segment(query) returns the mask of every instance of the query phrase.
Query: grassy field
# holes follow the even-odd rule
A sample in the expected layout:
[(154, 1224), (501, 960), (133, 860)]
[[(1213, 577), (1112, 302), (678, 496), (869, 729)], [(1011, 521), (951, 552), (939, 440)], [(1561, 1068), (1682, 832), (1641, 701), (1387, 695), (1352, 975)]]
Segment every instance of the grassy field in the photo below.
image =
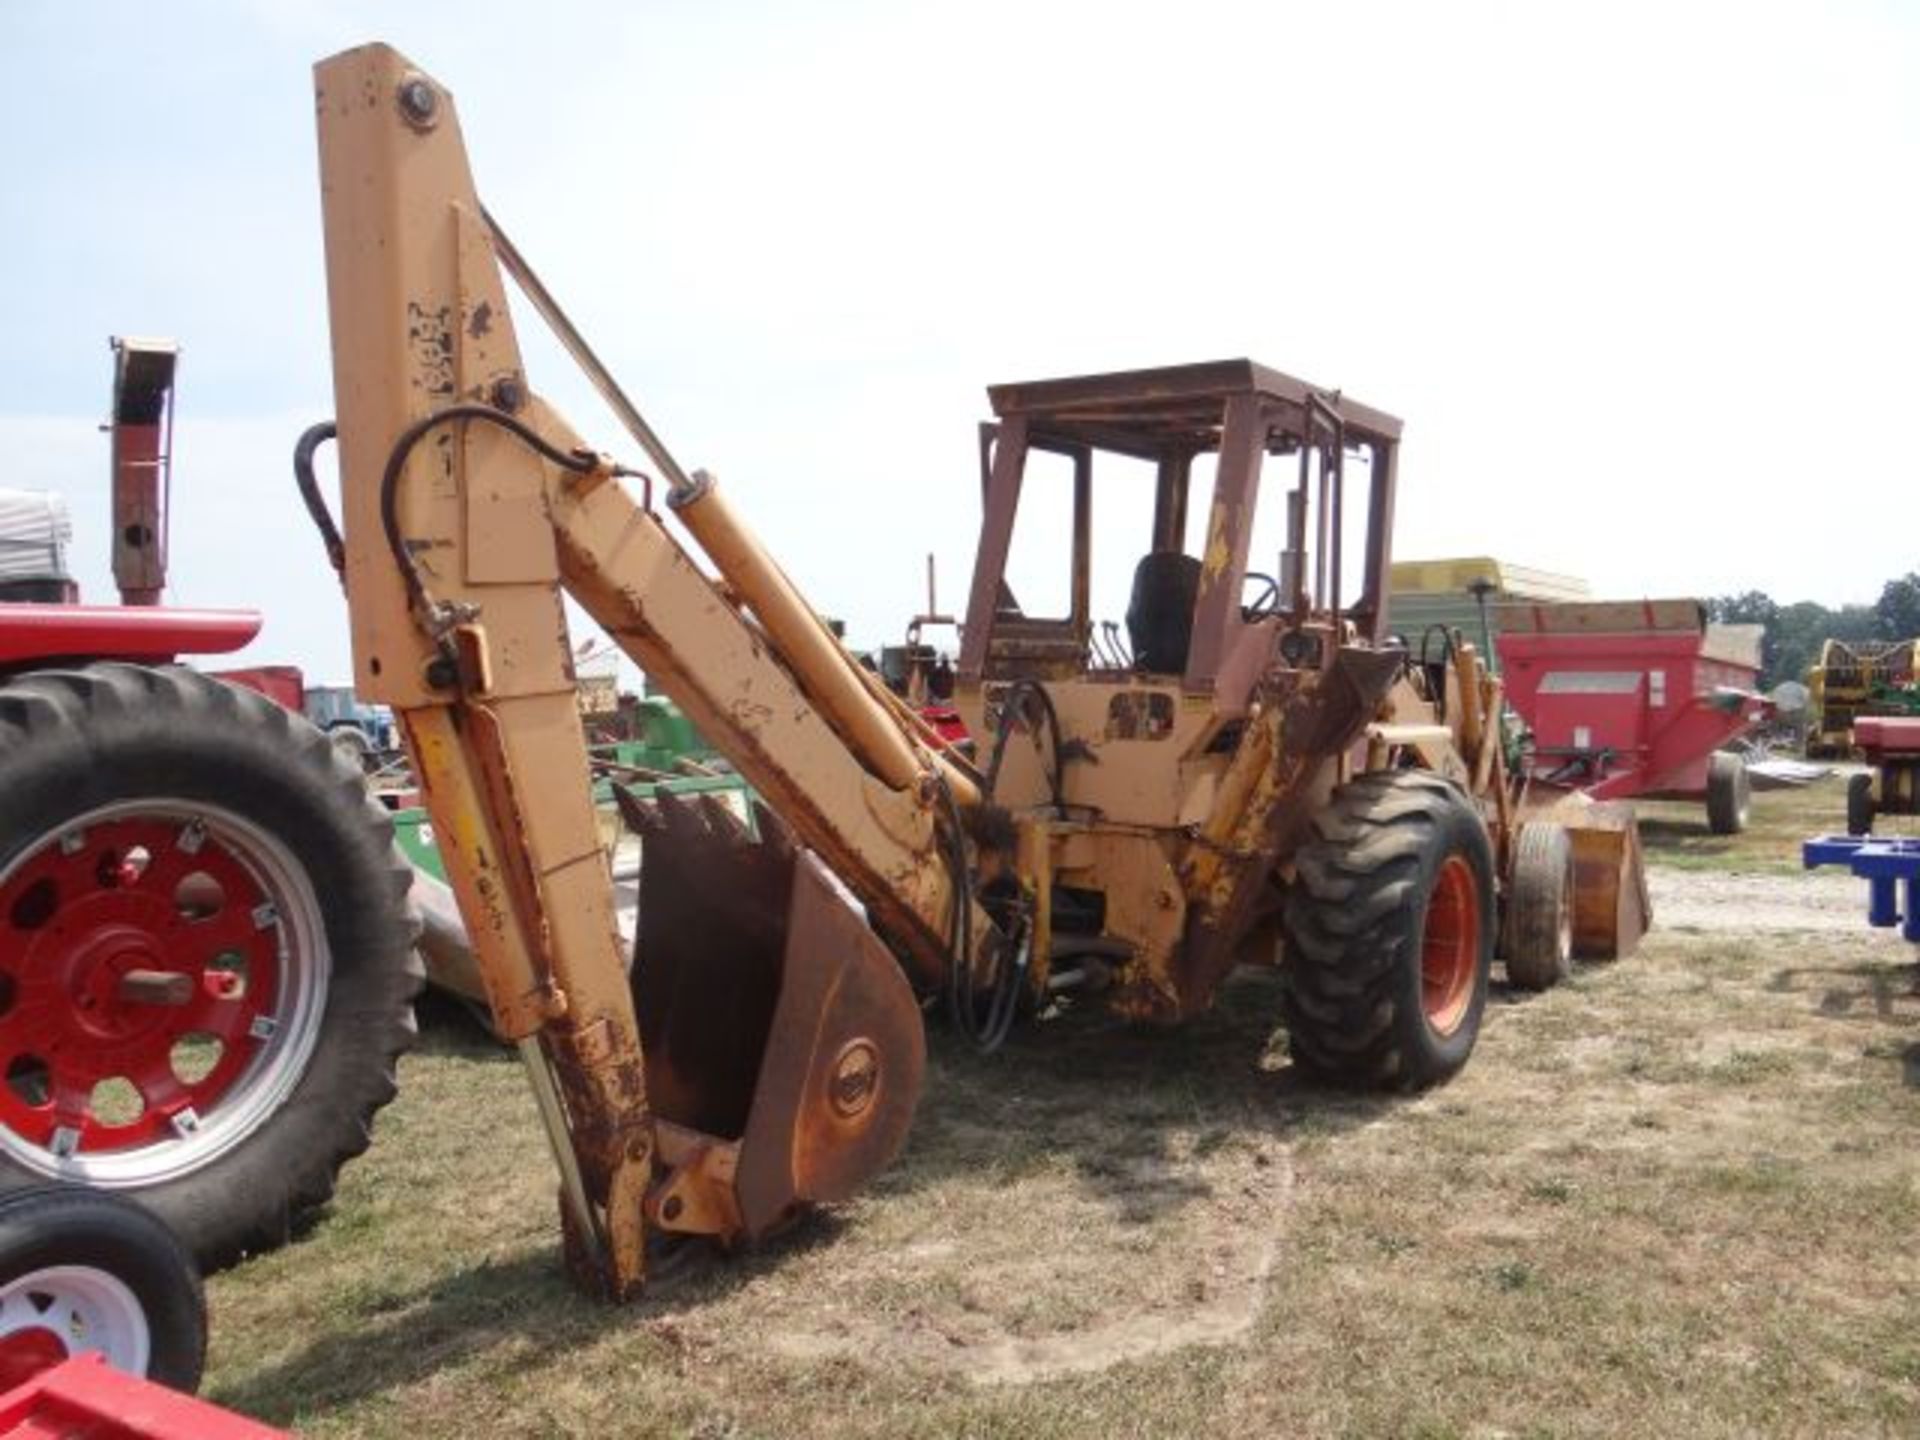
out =
[[(905, 1158), (870, 1192), (755, 1256), (695, 1260), (638, 1306), (616, 1311), (575, 1297), (559, 1275), (550, 1165), (516, 1066), (451, 1016), (429, 1026), (370, 1153), (346, 1172), (333, 1213), (303, 1242), (214, 1279), (213, 1398), (311, 1435), (1065, 1436), (1194, 1434), (1727, 1436), (1920, 1433), (1920, 1000), (1907, 947), (1829, 910), (1756, 929), (1738, 899), (1650, 937), (1638, 955), (1536, 998), (1497, 991), (1475, 1060), (1455, 1083), (1411, 1102), (1359, 1099), (1303, 1087), (1287, 1065), (1269, 981), (1238, 981), (1216, 1013), (1179, 1035), (1140, 1035), (1088, 1016), (1029, 1029), (993, 1059), (971, 1058), (936, 1034), (928, 1094)], [(1758, 825), (1738, 842), (1709, 842), (1692, 807), (1651, 807), (1647, 838), (1663, 895), (1749, 871), (1786, 916), (1815, 883), (1792, 873), (1800, 836), (1838, 827), (1840, 788), (1831, 782), (1804, 793), (1757, 796)]]

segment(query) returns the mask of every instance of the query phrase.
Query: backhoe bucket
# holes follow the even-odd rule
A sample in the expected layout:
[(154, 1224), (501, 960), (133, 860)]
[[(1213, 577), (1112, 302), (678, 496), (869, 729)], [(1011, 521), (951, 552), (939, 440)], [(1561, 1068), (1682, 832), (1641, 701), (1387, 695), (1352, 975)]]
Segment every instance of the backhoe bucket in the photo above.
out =
[(1582, 960), (1611, 960), (1630, 956), (1651, 924), (1652, 911), (1634, 807), (1625, 801), (1592, 802), (1579, 793), (1546, 791), (1535, 785), (1519, 818), (1521, 823), (1546, 821), (1563, 826), (1570, 838), (1574, 859), (1573, 954)]
[(616, 786), (620, 811), (642, 840), (639, 920), (632, 980), (652, 1109), (661, 1120), (740, 1145), (735, 1190), (744, 1238), (758, 1238), (808, 1202), (844, 1199), (894, 1158), (907, 1132), (924, 1073), (924, 1037), (918, 1005), (899, 965), (810, 852), (797, 850), (784, 826), (760, 805), (753, 808), (758, 837), (718, 798), (641, 800)]

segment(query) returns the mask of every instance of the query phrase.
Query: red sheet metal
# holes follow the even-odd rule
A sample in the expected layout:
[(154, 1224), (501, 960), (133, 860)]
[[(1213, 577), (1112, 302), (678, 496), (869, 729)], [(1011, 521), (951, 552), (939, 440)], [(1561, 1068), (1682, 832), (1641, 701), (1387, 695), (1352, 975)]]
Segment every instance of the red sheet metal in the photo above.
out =
[(242, 648), (258, 634), (264, 619), (258, 611), (38, 604), (0, 605), (0, 666), (54, 659), (170, 660), (180, 655), (228, 653)]
[(970, 734), (956, 709), (949, 705), (941, 704), (928, 704), (920, 708), (920, 715), (932, 727), (942, 740), (954, 745), (962, 744), (970, 739)]
[(1884, 755), (1912, 755), (1920, 752), (1920, 717), (1860, 716), (1855, 719), (1853, 727), (1854, 743), (1872, 760)]
[(293, 713), (304, 714), (304, 672), (297, 666), (274, 665), (209, 672), (214, 678), (257, 691)]
[(108, 1367), (98, 1354), (82, 1354), (44, 1371), (0, 1396), (0, 1440), (72, 1440), (72, 1436), (94, 1440), (288, 1440), (289, 1433)]
[(1767, 702), (1753, 691), (1757, 669), (1709, 652), (1702, 629), (1650, 629), (1604, 633), (1503, 631), (1496, 639), (1508, 700), (1535, 734), (1534, 774), (1544, 776), (1584, 760), (1584, 770), (1567, 778), (1597, 800), (1651, 794), (1702, 795), (1711, 752), (1747, 731), (1767, 713)]

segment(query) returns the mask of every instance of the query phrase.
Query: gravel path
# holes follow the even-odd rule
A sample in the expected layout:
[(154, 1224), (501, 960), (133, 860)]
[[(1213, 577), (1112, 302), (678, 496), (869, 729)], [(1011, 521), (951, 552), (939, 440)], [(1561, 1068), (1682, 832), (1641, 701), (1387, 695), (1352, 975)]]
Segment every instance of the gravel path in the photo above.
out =
[(1848, 874), (1820, 872), (1801, 874), (1750, 874), (1652, 867), (1648, 871), (1656, 928), (1686, 928), (1709, 931), (1774, 932), (1852, 930), (1864, 927), (1866, 883)]

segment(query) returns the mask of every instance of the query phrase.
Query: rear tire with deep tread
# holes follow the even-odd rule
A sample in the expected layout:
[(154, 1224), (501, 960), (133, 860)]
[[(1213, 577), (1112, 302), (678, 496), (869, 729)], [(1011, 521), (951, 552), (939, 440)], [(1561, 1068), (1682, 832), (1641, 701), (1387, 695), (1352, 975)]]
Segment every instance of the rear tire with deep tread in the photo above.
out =
[(1537, 821), (1522, 827), (1517, 838), (1504, 920), (1502, 952), (1509, 982), (1521, 989), (1541, 992), (1568, 978), (1572, 969), (1572, 913), (1574, 878), (1573, 852), (1570, 838), (1563, 826)]
[[(412, 871), (394, 842), (390, 816), (368, 793), (362, 773), (314, 725), (258, 693), (178, 667), (101, 663), (81, 668), (25, 672), (0, 682), (0, 878), (76, 816), (144, 800), (216, 807), (244, 820), (285, 849), (317, 899), (326, 979), (324, 1002), (309, 1052), (282, 1100), (226, 1148), (191, 1168), (154, 1167), (158, 1178), (100, 1182), (162, 1218), (207, 1271), (287, 1242), (305, 1217), (330, 1199), (339, 1167), (370, 1144), (372, 1117), (396, 1094), (396, 1064), (416, 1035), (411, 1001), (424, 980), (406, 899)], [(76, 1172), (48, 1175), (15, 1155), (0, 1154), (0, 1192), (82, 1177)]]
[(1849, 776), (1846, 794), (1847, 833), (1852, 836), (1869, 836), (1872, 832), (1875, 815), (1872, 774), (1861, 773)]
[(1750, 783), (1744, 760), (1739, 755), (1728, 752), (1715, 752), (1709, 759), (1706, 793), (1706, 807), (1710, 831), (1716, 835), (1728, 836), (1741, 833), (1748, 823), (1751, 803)]
[[(1313, 1073), (1343, 1083), (1409, 1092), (1449, 1079), (1467, 1062), (1478, 1034), (1494, 950), (1494, 867), (1489, 839), (1478, 812), (1457, 787), (1430, 772), (1408, 770), (1367, 775), (1336, 790), (1298, 853), (1283, 917), (1286, 971), (1285, 1014), (1294, 1059)], [(1430, 1019), (1431, 954), (1437, 941), (1455, 945), (1459, 982), (1446, 1009)], [(1448, 916), (1450, 935), (1438, 934)]]

